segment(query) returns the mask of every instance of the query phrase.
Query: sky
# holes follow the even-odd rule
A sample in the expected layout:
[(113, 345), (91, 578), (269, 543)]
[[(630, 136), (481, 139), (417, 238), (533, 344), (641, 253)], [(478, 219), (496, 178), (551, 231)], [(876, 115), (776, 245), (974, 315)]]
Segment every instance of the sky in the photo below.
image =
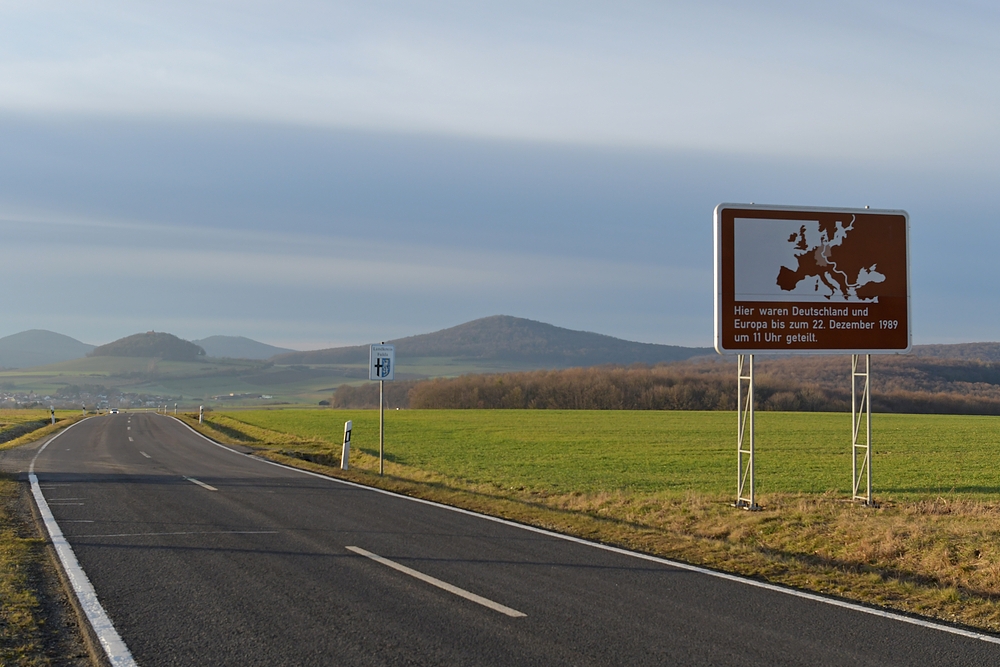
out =
[(0, 337), (33, 328), (53, 330), (96, 345), (149, 329), (190, 339), (233, 334), (299, 350), (367, 343), (434, 331), (499, 313), (645, 342), (709, 347), (713, 336), (713, 209), (720, 202), (903, 209), (910, 213), (913, 337), (916, 344), (1000, 340), (1000, 227), (995, 222), (1000, 170), (1000, 7), (987, 2), (649, 2), (236, 2), (84, 3), (0, 0), (0, 260), (5, 270)]

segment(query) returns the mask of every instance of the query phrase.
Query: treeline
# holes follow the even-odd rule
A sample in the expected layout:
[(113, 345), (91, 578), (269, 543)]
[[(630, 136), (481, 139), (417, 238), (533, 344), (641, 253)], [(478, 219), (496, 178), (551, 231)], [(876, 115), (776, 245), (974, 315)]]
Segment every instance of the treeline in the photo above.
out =
[[(360, 409), (377, 408), (379, 399), (379, 385), (373, 382), (369, 382), (361, 385), (342, 385), (336, 389), (330, 400), (330, 407), (344, 409)], [(384, 403), (388, 409), (405, 408), (410, 408), (409, 391), (422, 381), (393, 381), (384, 383)]]
[[(645, 366), (615, 366), (463, 376), (457, 378), (385, 383), (387, 408), (427, 409), (524, 409), (735, 410), (737, 398), (736, 365), (730, 359)], [(1000, 364), (907, 357), (875, 357), (872, 366), (872, 405), (876, 412), (1000, 415)], [(851, 357), (816, 357), (758, 359), (755, 370), (755, 397), (757, 410), (786, 411), (849, 411), (851, 407)], [(329, 402), (333, 408), (369, 408), (378, 406), (378, 384), (339, 387)]]
[[(734, 410), (736, 406), (735, 372), (707, 365), (701, 368), (681, 368), (679, 364), (653, 366), (609, 367), (462, 376), (457, 378), (391, 383), (386, 383), (386, 404), (387, 408), (444, 409), (523, 409)], [(758, 410), (849, 410), (849, 398), (828, 395), (817, 387), (798, 387), (782, 382), (757, 382), (755, 387)], [(378, 406), (378, 385), (338, 387), (330, 402), (333, 408), (368, 408)]]

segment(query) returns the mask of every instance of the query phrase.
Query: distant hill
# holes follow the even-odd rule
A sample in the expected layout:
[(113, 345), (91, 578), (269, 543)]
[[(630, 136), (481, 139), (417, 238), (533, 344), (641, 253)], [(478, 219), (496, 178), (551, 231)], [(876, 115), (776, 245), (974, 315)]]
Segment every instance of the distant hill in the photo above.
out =
[(913, 345), (913, 354), (923, 357), (971, 361), (994, 362), (1000, 361), (1000, 343), (992, 342), (976, 342), (978, 343)]
[[(698, 348), (631, 342), (605, 335), (567, 329), (531, 320), (502, 315), (484, 318), (437, 332), (413, 336), (391, 341), (396, 347), (397, 360), (446, 357), (479, 362), (487, 361), (517, 363), (540, 368), (563, 368), (609, 364), (657, 363), (679, 361), (702, 355), (715, 354), (712, 348)], [(280, 364), (368, 364), (369, 347), (364, 345), (285, 354), (274, 357), (273, 362)]]
[(156, 358), (168, 361), (193, 361), (205, 356), (205, 350), (199, 346), (168, 333), (150, 331), (145, 333), (135, 334), (95, 348), (87, 356), (95, 357), (99, 356)]
[(34, 329), (0, 338), (0, 368), (26, 368), (82, 358), (95, 347), (67, 336), (50, 331)]
[(195, 344), (201, 346), (208, 357), (259, 360), (264, 360), (279, 354), (294, 352), (294, 350), (278, 347), (263, 343), (241, 336), (233, 336), (215, 335), (203, 339), (190, 341)]

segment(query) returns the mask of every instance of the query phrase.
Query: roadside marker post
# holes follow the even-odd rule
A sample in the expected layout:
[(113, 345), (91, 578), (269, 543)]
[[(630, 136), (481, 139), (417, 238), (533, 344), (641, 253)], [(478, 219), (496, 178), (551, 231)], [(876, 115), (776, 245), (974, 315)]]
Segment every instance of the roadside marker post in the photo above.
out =
[(342, 470), (349, 470), (349, 463), (350, 447), (352, 428), (352, 421), (348, 420), (345, 424), (344, 429), (344, 434), (342, 450), (341, 465)]
[(50, 406), (51, 424), (55, 424), (56, 423), (54, 411), (54, 407)]
[(394, 381), (395, 359), (395, 345), (382, 343), (377, 345), (373, 343), (370, 347), (370, 369), (369, 379), (379, 381), (380, 438), (379, 443), (379, 471), (380, 477), (384, 472), (384, 381)]
[(204, 406), (199, 406), (199, 424), (203, 423), (204, 410)]

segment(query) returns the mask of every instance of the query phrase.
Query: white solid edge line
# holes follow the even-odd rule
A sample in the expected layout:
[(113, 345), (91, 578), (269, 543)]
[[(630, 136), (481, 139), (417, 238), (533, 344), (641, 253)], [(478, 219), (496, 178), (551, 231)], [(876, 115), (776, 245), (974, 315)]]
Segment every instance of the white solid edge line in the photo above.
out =
[(1000, 637), (946, 625), (933, 621), (830, 597), (751, 579), (698, 566), (595, 542), (500, 518), (424, 499), (409, 496), (289, 466), (240, 452), (215, 441), (200, 433), (181, 420), (176, 420), (194, 433), (210, 443), (228, 451), (264, 463), (349, 486), (432, 506), (518, 528), (528, 531), (614, 553), (657, 563), (684, 570), (833, 606), (982, 641), (1000, 645)]
[(90, 538), (101, 537), (144, 537), (169, 536), (206, 535), (224, 534), (223, 535), (235, 534), (239, 535), (244, 534), (279, 534), (279, 531), (259, 531), (246, 530), (242, 531), (190, 531), (168, 532), (140, 533), (99, 534), (82, 534), (74, 536)]
[(29, 467), (29, 478), (34, 498), (50, 538), (80, 604), (110, 663), (114, 666), (132, 666), (136, 664), (128, 648), (118, 633), (98, 599), (92, 584), (76, 558), (71, 546), (62, 533), (43, 495), (34, 471), (36, 459), (52, 441), (84, 420), (80, 420), (56, 434), (40, 447), (33, 458)]
[(511, 608), (478, 595), (383, 557), (355, 546), (344, 547), (355, 553), (366, 557), (379, 563), (437, 587), (453, 594), (481, 605), (511, 617), (526, 617), (527, 615)]

